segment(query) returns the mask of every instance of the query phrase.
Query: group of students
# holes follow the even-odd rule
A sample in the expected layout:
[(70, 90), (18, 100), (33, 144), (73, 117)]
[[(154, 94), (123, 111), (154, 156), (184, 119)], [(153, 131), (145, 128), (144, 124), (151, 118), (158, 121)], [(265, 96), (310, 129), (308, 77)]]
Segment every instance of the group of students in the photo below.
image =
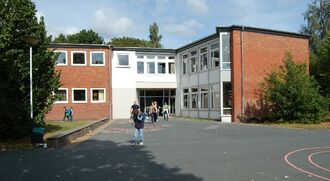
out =
[[(131, 143), (133, 146), (139, 144), (139, 145), (143, 145), (144, 138), (143, 135), (144, 122), (147, 116), (147, 114), (143, 112), (141, 112), (139, 105), (138, 105), (135, 100), (133, 105), (132, 105), (130, 110), (131, 116), (134, 122), (134, 125), (135, 129)], [(151, 119), (152, 123), (157, 122), (158, 118), (158, 109), (157, 102), (155, 101), (153, 101), (151, 105), (149, 110), (151, 114)], [(163, 111), (164, 119), (168, 121), (169, 109), (169, 108), (166, 102), (163, 107)]]
[(70, 107), (68, 107), (64, 106), (64, 112), (63, 123), (66, 119), (71, 122), (73, 121), (73, 109)]

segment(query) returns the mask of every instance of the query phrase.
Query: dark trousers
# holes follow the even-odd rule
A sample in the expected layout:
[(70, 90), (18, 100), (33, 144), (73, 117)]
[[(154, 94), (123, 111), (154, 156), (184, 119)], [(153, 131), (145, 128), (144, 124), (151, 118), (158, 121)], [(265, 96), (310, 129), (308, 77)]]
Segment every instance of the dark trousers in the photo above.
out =
[(158, 113), (154, 112), (152, 114), (152, 122), (156, 122), (158, 118), (157, 114)]

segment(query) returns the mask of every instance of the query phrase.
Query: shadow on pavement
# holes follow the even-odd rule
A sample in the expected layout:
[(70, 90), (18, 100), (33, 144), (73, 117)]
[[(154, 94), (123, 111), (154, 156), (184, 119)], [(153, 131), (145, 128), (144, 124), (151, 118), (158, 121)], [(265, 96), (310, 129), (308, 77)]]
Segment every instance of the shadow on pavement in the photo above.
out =
[[(181, 180), (198, 181), (203, 180), (191, 174), (181, 173), (179, 168), (169, 168), (162, 164), (154, 162), (154, 157), (151, 152), (145, 150), (143, 146), (131, 146), (127, 144), (118, 144), (108, 140), (103, 141), (95, 140), (89, 140), (75, 146), (53, 150), (42, 149), (23, 151), (16, 151), (0, 152), (0, 180), (85, 180), (111, 180), (115, 181), (120, 180), (129, 180), (133, 181), (138, 180)], [(169, 157), (172, 155), (169, 152)]]

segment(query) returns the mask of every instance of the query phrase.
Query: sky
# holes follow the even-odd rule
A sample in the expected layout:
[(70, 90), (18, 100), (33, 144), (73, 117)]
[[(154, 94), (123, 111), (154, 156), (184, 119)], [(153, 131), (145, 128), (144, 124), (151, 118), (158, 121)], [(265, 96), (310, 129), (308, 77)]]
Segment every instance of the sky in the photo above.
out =
[(132, 37), (144, 39), (149, 39), (149, 26), (155, 21), (159, 27), (159, 32), (162, 36), (161, 42), (164, 48), (177, 48), (212, 34), (216, 32), (216, 26), (222, 26), (241, 25), (262, 28), (293, 32), (299, 32), (301, 25), (305, 23), (303, 14), (307, 9), (312, 0), (54, 0), (31, 0), (36, 4), (37, 12), (37, 17), (43, 16), (45, 20), (47, 33), (55, 37), (61, 33), (66, 34), (71, 34), (76, 33), (83, 29), (91, 29), (103, 37), (106, 42), (115, 37)]

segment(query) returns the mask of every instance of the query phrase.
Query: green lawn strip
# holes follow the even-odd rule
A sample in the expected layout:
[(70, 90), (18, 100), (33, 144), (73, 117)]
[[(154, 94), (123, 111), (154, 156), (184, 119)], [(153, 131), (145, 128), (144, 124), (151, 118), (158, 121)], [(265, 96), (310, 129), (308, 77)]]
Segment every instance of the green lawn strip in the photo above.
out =
[(282, 128), (298, 129), (309, 130), (330, 130), (330, 122), (322, 122), (324, 123), (316, 124), (307, 124), (289, 123), (261, 123), (257, 125), (262, 125), (275, 127)]
[(75, 128), (85, 125), (89, 123), (91, 123), (91, 121), (75, 121), (71, 122), (65, 121), (67, 122), (59, 121), (48, 121), (47, 123), (46, 121), (45, 133), (44, 137), (45, 139), (49, 137), (57, 134), (61, 132), (69, 130)]
[[(61, 132), (69, 130), (75, 128), (91, 123), (91, 121), (75, 121), (71, 122), (55, 121), (48, 121), (46, 122), (44, 139), (46, 139), (51, 136), (55, 135)], [(0, 151), (9, 150), (14, 150), (29, 149), (33, 148), (33, 147), (30, 142), (30, 137), (20, 139), (16, 140), (12, 139), (6, 140), (1, 140), (0, 143)]]

